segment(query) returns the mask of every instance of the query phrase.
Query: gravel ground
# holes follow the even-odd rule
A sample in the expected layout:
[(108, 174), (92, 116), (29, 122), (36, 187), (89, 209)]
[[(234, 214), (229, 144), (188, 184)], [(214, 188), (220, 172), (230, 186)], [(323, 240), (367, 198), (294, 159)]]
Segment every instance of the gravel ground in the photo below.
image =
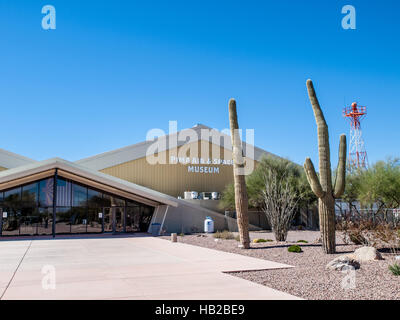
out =
[[(340, 300), (391, 299), (400, 299), (400, 278), (393, 275), (388, 269), (389, 264), (393, 264), (395, 259), (393, 254), (381, 252), (385, 260), (362, 263), (360, 269), (355, 271), (355, 288), (343, 288), (342, 283), (352, 275), (325, 269), (326, 264), (339, 255), (352, 252), (360, 246), (343, 244), (339, 235), (337, 241), (337, 255), (327, 255), (323, 253), (321, 247), (318, 243), (319, 231), (290, 231), (287, 242), (279, 243), (274, 241), (265, 243), (251, 244), (251, 250), (240, 249), (236, 240), (217, 240), (211, 235), (203, 234), (178, 236), (178, 241), (184, 243), (220, 250), (283, 263), (295, 266), (295, 268), (232, 273), (232, 275), (280, 290), (305, 299), (324, 300), (336, 299)], [(298, 244), (302, 247), (303, 253), (289, 253), (286, 248), (298, 240), (307, 240), (309, 244)], [(259, 238), (274, 239), (273, 233), (267, 232), (251, 232), (251, 239)], [(161, 237), (167, 239), (170, 237)]]

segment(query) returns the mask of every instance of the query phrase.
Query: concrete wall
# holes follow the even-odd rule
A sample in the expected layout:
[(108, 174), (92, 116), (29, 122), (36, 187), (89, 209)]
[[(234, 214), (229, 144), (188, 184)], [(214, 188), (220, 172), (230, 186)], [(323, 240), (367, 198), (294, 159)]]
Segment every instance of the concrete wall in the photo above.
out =
[[(228, 230), (233, 232), (237, 232), (237, 223), (236, 219), (228, 217), (220, 213), (195, 205), (180, 200), (179, 207), (163, 206), (157, 207), (153, 216), (152, 223), (158, 223), (162, 224), (161, 228), (162, 228), (161, 232), (166, 234), (175, 233), (193, 233), (204, 232), (204, 221), (207, 216), (210, 216), (214, 221), (214, 227), (215, 231), (219, 231)], [(250, 225), (250, 231), (262, 230), (258, 226)], [(151, 232), (151, 225), (148, 231)]]
[(198, 205), (199, 206), (213, 211), (218, 212), (223, 214), (225, 210), (219, 208), (220, 200), (214, 200), (194, 199), (181, 199), (184, 201), (190, 203), (194, 205)]

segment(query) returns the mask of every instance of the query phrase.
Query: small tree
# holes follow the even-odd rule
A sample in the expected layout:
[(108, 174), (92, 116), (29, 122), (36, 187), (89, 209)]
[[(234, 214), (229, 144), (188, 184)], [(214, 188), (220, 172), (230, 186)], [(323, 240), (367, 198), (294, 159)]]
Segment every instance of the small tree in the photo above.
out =
[(295, 189), (291, 186), (290, 179), (285, 173), (280, 175), (275, 170), (267, 169), (264, 176), (264, 189), (262, 193), (264, 205), (263, 209), (277, 241), (285, 241), (292, 221), (294, 217), (297, 204), (299, 200), (299, 196)]

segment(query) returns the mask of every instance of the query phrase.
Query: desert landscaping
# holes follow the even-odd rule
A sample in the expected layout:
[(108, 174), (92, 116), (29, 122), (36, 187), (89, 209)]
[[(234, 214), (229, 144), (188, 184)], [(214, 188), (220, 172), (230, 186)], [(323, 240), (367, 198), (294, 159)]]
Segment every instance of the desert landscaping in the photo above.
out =
[[(233, 235), (233, 239), (229, 239), (215, 238), (215, 234), (198, 234), (178, 236), (178, 242), (239, 254), (286, 264), (293, 266), (295, 268), (229, 273), (233, 276), (238, 277), (264, 285), (305, 299), (318, 300), (378, 300), (400, 299), (400, 279), (390, 272), (389, 266), (396, 262), (395, 255), (389, 249), (379, 249), (383, 260), (360, 262), (360, 268), (355, 271), (355, 288), (343, 288), (342, 283), (349, 272), (326, 268), (328, 263), (338, 257), (352, 253), (363, 245), (345, 244), (341, 232), (336, 232), (336, 253), (328, 255), (323, 252), (319, 241), (320, 231), (289, 231), (286, 242), (275, 242), (273, 232), (250, 232), (251, 244), (251, 249), (245, 250), (238, 247), (238, 242), (235, 238), (237, 233), (225, 233), (228, 238)], [(292, 245), (298, 245), (303, 249), (300, 253), (288, 252), (288, 247)], [(264, 239), (268, 242), (253, 243), (257, 239)], [(169, 240), (170, 236), (162, 238)]]

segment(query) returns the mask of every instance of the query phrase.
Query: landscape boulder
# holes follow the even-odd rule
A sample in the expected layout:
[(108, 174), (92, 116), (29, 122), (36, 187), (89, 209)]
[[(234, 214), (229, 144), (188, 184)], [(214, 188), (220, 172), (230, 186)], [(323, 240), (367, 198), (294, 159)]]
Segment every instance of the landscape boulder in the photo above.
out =
[(383, 259), (381, 254), (380, 253), (376, 248), (368, 246), (365, 246), (355, 250), (354, 254), (353, 254), (355, 259), (360, 262), (364, 262), (376, 260), (381, 260)]
[(360, 267), (360, 263), (351, 255), (343, 255), (336, 258), (327, 264), (326, 267), (328, 269), (340, 271), (354, 268), (355, 269), (359, 269)]

